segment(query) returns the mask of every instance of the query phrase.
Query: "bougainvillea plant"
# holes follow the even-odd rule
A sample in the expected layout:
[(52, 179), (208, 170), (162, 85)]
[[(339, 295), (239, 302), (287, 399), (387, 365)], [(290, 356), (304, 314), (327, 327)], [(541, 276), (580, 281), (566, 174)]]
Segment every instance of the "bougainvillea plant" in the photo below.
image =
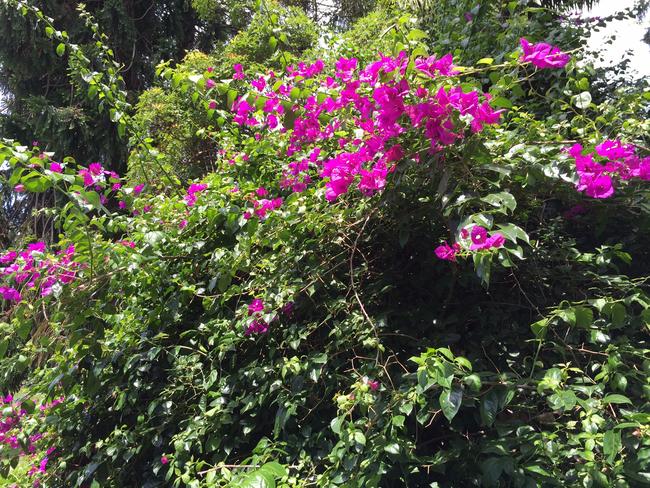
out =
[[(265, 67), (234, 56), (173, 67), (162, 63), (159, 93), (174, 101), (172, 122), (156, 120), (145, 130), (137, 124), (115, 78), (106, 85), (48, 18), (38, 20), (73, 58), (70, 69), (89, 84), (88, 96), (110, 112), (128, 138), (138, 179), (119, 177), (106, 162), (79, 162), (11, 141), (0, 143), (0, 158), (13, 172), (7, 183), (17, 198), (49, 193), (59, 200), (51, 209), (59, 239), (27, 239), (23, 247), (0, 254), (2, 309), (0, 360), (3, 410), (0, 423), (1, 481), (48, 486), (330, 487), (417, 486), (642, 486), (649, 476), (648, 398), (650, 299), (647, 294), (648, 176), (647, 123), (638, 117), (639, 97), (623, 107), (610, 100), (591, 103), (588, 78), (562, 43), (528, 42), (541, 36), (528, 32), (510, 33), (507, 51), (472, 63), (460, 49), (438, 51), (412, 18), (398, 19), (377, 41), (391, 41), (391, 51), (357, 52), (342, 41), (302, 61), (289, 53), (280, 28), (281, 16), (269, 14), (266, 19), (272, 56)], [(212, 165), (190, 182), (164, 164), (154, 131), (166, 122), (206, 149)], [(514, 25), (531, 27), (546, 11), (508, 6)], [(480, 27), (485, 11), (460, 12), (458, 22)], [(111, 50), (99, 49), (100, 58), (111, 61)], [(617, 111), (630, 110), (623, 123)]]

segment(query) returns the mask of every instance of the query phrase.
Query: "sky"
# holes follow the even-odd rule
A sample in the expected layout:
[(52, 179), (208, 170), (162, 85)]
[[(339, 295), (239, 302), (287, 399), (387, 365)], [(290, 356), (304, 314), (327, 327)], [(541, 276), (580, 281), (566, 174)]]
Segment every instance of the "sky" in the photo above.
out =
[[(643, 38), (650, 25), (650, 12), (642, 20), (633, 19), (614, 20), (598, 32), (592, 33), (588, 43), (588, 49), (593, 50), (605, 48), (602, 62), (594, 58), (594, 64), (599, 67), (606, 68), (620, 61), (627, 50), (631, 50), (631, 68), (636, 71), (636, 75), (640, 77), (650, 77), (650, 44), (643, 42)], [(627, 8), (634, 6), (636, 0), (601, 0), (590, 9), (585, 9), (582, 13), (582, 17), (604, 17), (615, 14)], [(607, 45), (606, 41), (613, 36), (612, 44)]]

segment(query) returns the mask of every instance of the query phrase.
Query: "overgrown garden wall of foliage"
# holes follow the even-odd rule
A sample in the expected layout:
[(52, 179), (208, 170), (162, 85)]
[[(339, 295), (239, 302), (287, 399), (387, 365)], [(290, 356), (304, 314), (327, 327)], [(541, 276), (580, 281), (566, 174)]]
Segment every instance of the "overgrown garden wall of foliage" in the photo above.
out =
[(585, 25), (575, 26), (555, 10), (525, 2), (500, 2), (472, 9), (462, 2), (446, 2), (447, 11), (411, 11), (385, 5), (339, 35), (322, 30), (297, 9), (261, 2), (249, 28), (214, 53), (190, 52), (182, 63), (163, 62), (156, 67), (157, 84), (131, 103), (108, 40), (90, 15), (81, 13), (95, 42), (92, 57), (30, 2), (6, 1), (4, 6), (33, 21), (85, 90), (88, 104), (108, 115), (128, 152), (128, 172), (118, 175), (110, 161), (80, 161), (22, 141), (2, 140), (0, 158), (12, 170), (5, 182), (19, 199), (31, 194), (51, 195), (51, 205), (39, 211), (52, 217), (55, 238), (27, 235), (0, 255), (2, 318), (0, 329), (0, 481), (8, 486), (97, 487), (278, 487), (645, 486), (650, 482), (649, 279), (650, 89), (636, 84), (609, 91), (593, 89), (594, 71), (581, 58)]

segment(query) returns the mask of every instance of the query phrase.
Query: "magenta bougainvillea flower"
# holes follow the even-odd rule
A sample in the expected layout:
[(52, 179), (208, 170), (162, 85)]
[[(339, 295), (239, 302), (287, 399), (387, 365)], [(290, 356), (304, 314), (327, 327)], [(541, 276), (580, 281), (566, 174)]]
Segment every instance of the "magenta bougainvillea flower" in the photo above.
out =
[(186, 201), (187, 206), (191, 207), (195, 205), (197, 198), (197, 194), (202, 192), (206, 190), (208, 186), (207, 184), (199, 184), (195, 183), (188, 186), (187, 193), (184, 197), (185, 203)]
[(482, 246), (487, 240), (488, 236), (487, 231), (484, 227), (480, 226), (473, 226), (471, 230), (470, 237), (471, 235), (472, 244), (475, 245)]
[(21, 302), (22, 298), (19, 291), (12, 287), (0, 287), (0, 294), (4, 300), (9, 301)]
[(460, 251), (460, 245), (456, 242), (452, 247), (448, 243), (444, 243), (436, 248), (434, 252), (439, 259), (455, 262), (457, 253)]
[(39, 424), (44, 425), (44, 420), (49, 410), (64, 402), (62, 397), (54, 400), (50, 403), (43, 403), (39, 405), (37, 410), (29, 414), (26, 409), (22, 408), (22, 400), (14, 399), (12, 395), (7, 395), (3, 398), (0, 394), (0, 449), (6, 448), (18, 450), (18, 457), (23, 460), (29, 468), (27, 474), (31, 479), (31, 486), (36, 487), (41, 486), (42, 475), (47, 472), (49, 462), (57, 449), (56, 445), (51, 445), (54, 440), (50, 434), (37, 431), (35, 432), (25, 425), (37, 420)]
[(521, 38), (520, 43), (524, 54), (520, 57), (520, 61), (525, 62), (529, 62), (535, 66), (542, 69), (547, 68), (563, 68), (569, 61), (571, 56), (561, 51), (558, 47), (545, 43), (541, 43), (531, 44), (526, 38)]
[(53, 255), (46, 255), (46, 247), (44, 242), (30, 243), (25, 250), (18, 253), (11, 251), (2, 256), (0, 263), (7, 266), (0, 268), (0, 276), (6, 280), (6, 286), (0, 286), (0, 295), (7, 301), (19, 302), (23, 300), (23, 295), (26, 291), (35, 290), (43, 297), (51, 294), (56, 284), (63, 285), (71, 283), (76, 278), (76, 270), (80, 267), (79, 263), (73, 261), (75, 250), (74, 245), (58, 251)]
[(615, 160), (628, 158), (634, 155), (635, 149), (633, 145), (623, 143), (619, 140), (606, 140), (595, 146), (595, 150), (598, 155), (609, 160)]
[[(488, 234), (487, 230), (483, 226), (474, 225), (469, 232), (466, 228), (461, 229), (460, 234), (462, 239), (470, 238), (469, 250), (474, 251), (487, 250), (502, 247), (505, 243), (505, 237), (499, 233)], [(446, 243), (437, 247), (434, 252), (439, 259), (455, 262), (458, 254), (462, 248), (459, 243), (454, 243), (453, 246)]]
[(263, 334), (268, 332), (268, 324), (264, 320), (260, 319), (255, 319), (248, 324), (244, 332), (245, 335), (258, 334)]
[[(578, 191), (583, 192), (590, 197), (600, 199), (610, 198), (615, 192), (615, 179), (627, 181), (636, 178), (648, 181), (650, 177), (650, 157), (642, 158), (637, 155), (633, 145), (625, 144), (618, 140), (606, 140), (595, 146), (595, 152), (585, 154), (582, 144), (575, 144), (565, 150), (575, 161), (576, 172), (579, 179), (576, 187)], [(604, 159), (597, 161), (596, 156)]]
[(503, 235), (499, 233), (495, 233), (489, 236), (486, 229), (481, 226), (473, 226), (470, 233), (472, 243), (470, 246), (470, 251), (485, 250), (502, 247), (505, 243), (505, 239)]
[(604, 199), (611, 197), (614, 193), (614, 185), (611, 176), (604, 174), (597, 175), (593, 174), (584, 174), (580, 176), (580, 181), (577, 187), (578, 191), (584, 191), (585, 194), (593, 198)]
[(427, 58), (419, 58), (415, 60), (415, 68), (433, 79), (438, 75), (447, 76), (451, 76), (458, 73), (458, 71), (454, 70), (452, 54), (447, 54), (439, 59), (434, 55)]
[(245, 75), (243, 71), (243, 66), (238, 63), (233, 66), (234, 73), (233, 78), (233, 79), (238, 80), (244, 79)]
[(252, 212), (249, 210), (243, 213), (243, 217), (247, 220), (255, 216), (262, 220), (266, 218), (268, 214), (268, 212), (279, 209), (282, 205), (283, 201), (282, 197), (278, 197), (273, 199), (267, 199), (253, 200), (253, 205), (254, 207)]
[[(475, 91), (465, 92), (461, 86), (443, 87), (432, 93), (422, 86), (411, 86), (406, 73), (409, 60), (408, 54), (404, 50), (393, 57), (380, 54), (379, 59), (361, 68), (356, 58), (340, 58), (335, 64), (335, 73), (320, 82), (325, 92), (336, 88), (338, 96), (309, 96), (298, 105), (288, 108), (285, 98), (305, 80), (322, 72), (325, 66), (321, 59), (309, 65), (301, 63), (288, 67), (289, 78), (272, 84), (258, 78), (250, 81), (251, 92), (235, 100), (232, 107), (234, 123), (255, 129), (255, 137), (261, 136), (261, 129), (276, 130), (289, 135), (284, 155), (289, 157), (303, 151), (322, 151), (321, 142), (338, 142), (340, 152), (327, 152), (329, 158), (307, 157), (291, 162), (283, 169), (279, 183), (280, 187), (299, 193), (304, 191), (317, 175), (325, 180), (325, 198), (332, 203), (353, 187), (369, 197), (383, 190), (389, 176), (406, 156), (398, 138), (409, 131), (421, 132), (430, 142), (430, 151), (434, 153), (466, 137), (468, 125), (472, 133), (480, 132), (487, 125), (499, 123), (502, 111), (491, 108), (488, 95)], [(451, 54), (438, 59), (434, 56), (416, 60), (418, 70), (429, 76), (451, 75), (455, 73)], [(340, 136), (351, 112), (354, 118), (355, 132), (345, 137)], [(245, 211), (244, 218), (266, 215), (266, 206), (257, 204), (255, 209)], [(288, 111), (292, 111), (291, 130), (285, 127), (282, 120)], [(419, 160), (419, 154), (412, 154), (410, 158)]]
[(264, 309), (264, 303), (262, 299), (256, 298), (248, 305), (248, 314), (249, 316), (259, 312), (262, 312)]

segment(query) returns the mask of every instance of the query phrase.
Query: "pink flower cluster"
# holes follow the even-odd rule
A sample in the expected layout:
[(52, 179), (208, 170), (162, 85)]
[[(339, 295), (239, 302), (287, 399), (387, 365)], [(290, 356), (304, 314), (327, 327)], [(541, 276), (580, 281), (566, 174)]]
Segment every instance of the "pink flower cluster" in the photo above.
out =
[[(493, 249), (502, 247), (505, 243), (505, 239), (503, 235), (499, 233), (488, 234), (487, 230), (483, 226), (474, 225), (469, 232), (466, 228), (461, 230), (461, 238), (464, 239), (470, 238), (469, 247), (469, 251), (477, 251)], [(459, 242), (452, 244), (444, 243), (435, 249), (435, 254), (440, 259), (455, 262), (457, 254), (463, 250)]]
[[(290, 111), (292, 128), (278, 130), (287, 134), (286, 157), (304, 151), (308, 155), (288, 165), (283, 171), (280, 186), (298, 192), (304, 191), (315, 173), (326, 180), (326, 197), (330, 202), (347, 192), (354, 182), (363, 195), (370, 196), (386, 187), (386, 178), (394, 169), (396, 163), (406, 156), (401, 141), (411, 131), (421, 132), (430, 142), (429, 149), (434, 152), (466, 137), (466, 124), (458, 121), (460, 115), (474, 133), (481, 131), (485, 124), (498, 124), (501, 112), (491, 108), (488, 96), (475, 91), (465, 92), (460, 86), (439, 88), (431, 91), (408, 80), (405, 73), (410, 59), (404, 51), (395, 57), (382, 56), (362, 69), (358, 69), (358, 60), (342, 58), (336, 62), (334, 75), (320, 80), (320, 96), (312, 95), (298, 103), (290, 101), (289, 97), (305, 80), (320, 74), (326, 66), (320, 60), (311, 65), (300, 65), (289, 69), (289, 80), (271, 85), (256, 79), (250, 84), (256, 89), (233, 103), (233, 122), (258, 129), (277, 130)], [(454, 74), (452, 57), (448, 55), (440, 59), (434, 57), (415, 60), (417, 69), (432, 78)], [(319, 159), (320, 151), (332, 155), (325, 159)], [(349, 137), (337, 137), (337, 133), (354, 134)]]
[(248, 315), (254, 318), (248, 325), (245, 330), (245, 335), (258, 334), (265, 334), (268, 330), (268, 324), (262, 317), (264, 310), (264, 304), (262, 300), (256, 297), (248, 306)]
[(81, 265), (73, 260), (75, 249), (72, 245), (65, 249), (57, 251), (54, 255), (46, 256), (46, 247), (44, 242), (38, 242), (28, 245), (26, 250), (20, 252), (8, 251), (0, 257), (0, 276), (4, 277), (7, 286), (0, 286), (0, 293), (4, 300), (18, 302), (22, 300), (21, 290), (35, 290), (42, 296), (47, 296), (51, 294), (56, 284), (64, 285), (73, 282)]
[[(95, 162), (89, 165), (88, 168), (81, 168), (76, 172), (76, 176), (82, 179), (83, 185), (87, 191), (93, 190), (99, 193), (100, 203), (104, 206), (108, 201), (107, 195), (111, 192), (116, 192), (122, 188), (120, 176), (116, 172), (105, 170), (101, 163)], [(41, 168), (47, 170), (52, 173), (61, 174), (67, 168), (62, 164), (55, 161), (49, 162), (49, 167), (46, 163), (50, 160), (47, 160), (45, 154), (38, 156), (45, 161), (42, 163), (31, 163), (29, 167), (35, 169)], [(17, 184), (13, 189), (19, 193), (24, 193), (26, 189), (24, 184)], [(74, 174), (74, 170), (70, 170), (67, 174)]]
[(208, 188), (207, 184), (195, 184), (190, 185), (184, 198), (185, 202), (186, 202), (187, 206), (191, 207), (195, 205), (197, 198), (197, 194), (203, 192)]
[(301, 161), (290, 162), (287, 167), (283, 172), (279, 185), (282, 188), (291, 188), (292, 191), (296, 193), (300, 193), (306, 190), (307, 186), (311, 183), (312, 179), (309, 173), (310, 166), (317, 164), (321, 149), (317, 147), (310, 152), (309, 156), (300, 160)]
[[(48, 436), (42, 432), (31, 433), (27, 435), (28, 424), (43, 425), (45, 417), (48, 411), (64, 401), (63, 397), (56, 399), (50, 403), (39, 405), (38, 411), (29, 415), (20, 402), (15, 400), (11, 394), (4, 397), (0, 396), (0, 446), (5, 445), (14, 450), (19, 450), (19, 457), (28, 459), (31, 464), (27, 474), (34, 479), (33, 486), (40, 487), (40, 479), (47, 471), (47, 465), (56, 448), (55, 446), (48, 446)], [(18, 440), (22, 433), (27, 440), (26, 450)]]
[(461, 247), (459, 243), (455, 243), (451, 245), (445, 242), (436, 248), (434, 252), (439, 259), (456, 262), (456, 255), (461, 251)]
[[(268, 332), (269, 324), (263, 317), (266, 307), (262, 299), (256, 298), (248, 305), (247, 310), (248, 316), (252, 318), (251, 322), (246, 327), (244, 331), (245, 335), (258, 334), (263, 334)], [(287, 317), (289, 317), (293, 314), (294, 306), (293, 302), (289, 301), (280, 308), (279, 312), (274, 315), (270, 321), (272, 323), (278, 320), (280, 315)]]
[(562, 68), (569, 62), (570, 56), (554, 46), (544, 43), (531, 44), (524, 38), (520, 38), (520, 43), (524, 54), (520, 58), (520, 62), (529, 62), (535, 66), (542, 69), (547, 68)]
[(253, 211), (248, 210), (244, 212), (243, 217), (247, 220), (251, 218), (254, 215), (260, 219), (264, 220), (267, 216), (268, 212), (279, 209), (282, 205), (283, 201), (282, 197), (278, 197), (273, 199), (259, 199), (261, 200), (254, 199), (252, 200), (253, 206)]
[(611, 197), (615, 192), (614, 183), (615, 178), (625, 181), (637, 178), (646, 181), (650, 181), (650, 157), (641, 158), (636, 154), (635, 147), (630, 144), (625, 144), (618, 140), (606, 140), (595, 147), (595, 152), (603, 161), (597, 161), (593, 152), (583, 154), (583, 146), (577, 143), (568, 149), (568, 153), (575, 161), (576, 169), (579, 179), (577, 190), (593, 198), (603, 199)]
[(436, 78), (438, 74), (445, 76), (451, 76), (459, 73), (455, 70), (454, 70), (452, 54), (448, 54), (437, 60), (436, 55), (425, 58), (419, 58), (415, 60), (415, 68), (432, 78)]
[(299, 62), (297, 66), (291, 65), (287, 67), (287, 71), (290, 77), (295, 78), (300, 77), (306, 79), (312, 78), (319, 74), (324, 70), (325, 66), (323, 60), (318, 60), (312, 64), (308, 65), (303, 62)]

